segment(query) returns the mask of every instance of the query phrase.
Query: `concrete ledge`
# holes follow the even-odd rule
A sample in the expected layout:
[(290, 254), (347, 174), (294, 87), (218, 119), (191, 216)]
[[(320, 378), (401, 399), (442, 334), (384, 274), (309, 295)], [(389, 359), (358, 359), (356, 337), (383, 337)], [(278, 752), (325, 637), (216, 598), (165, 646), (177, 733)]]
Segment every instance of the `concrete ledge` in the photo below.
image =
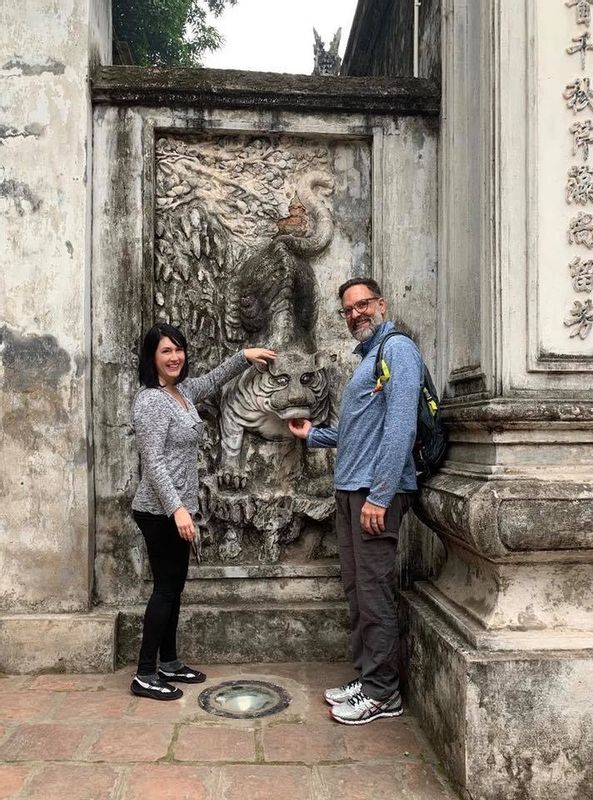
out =
[(574, 561), (576, 551), (582, 551), (584, 561), (593, 561), (593, 484), (590, 479), (580, 480), (573, 477), (542, 480), (535, 475), (510, 476), (488, 480), (484, 476), (476, 477), (456, 473), (446, 467), (425, 483), (415, 510), (422, 522), (444, 536), (460, 541), (483, 557), (500, 562), (514, 563), (541, 560), (563, 560), (565, 551), (572, 551), (569, 555)]
[(402, 595), (402, 617), (405, 645), (409, 655), (407, 694), (410, 704), (450, 775), (469, 797), (484, 800), (519, 798), (523, 800), (581, 800), (593, 796), (593, 717), (590, 700), (590, 687), (593, 681), (593, 651), (584, 649), (568, 651), (544, 650), (544, 640), (539, 651), (518, 650), (506, 652), (483, 651), (466, 643), (438, 612), (412, 591)]
[(450, 398), (443, 399), (443, 417), (448, 424), (457, 428), (466, 425), (494, 428), (506, 423), (512, 423), (513, 429), (518, 429), (531, 423), (546, 423), (553, 422), (590, 424), (593, 419), (593, 403), (590, 398), (590, 392), (588, 388), (581, 396), (576, 396), (574, 392), (567, 392), (565, 398), (543, 400), (537, 397), (531, 398), (491, 398), (470, 402), (463, 398), (458, 399)]
[(496, 629), (486, 629), (462, 608), (451, 601), (430, 582), (422, 581), (414, 584), (415, 590), (422, 599), (427, 601), (432, 608), (459, 634), (473, 647), (479, 650), (504, 651), (540, 651), (544, 649), (558, 651), (562, 650), (571, 651), (588, 650), (593, 652), (593, 631), (564, 628), (511, 629), (504, 627)]
[[(178, 637), (180, 657), (200, 663), (233, 663), (303, 661), (340, 661), (348, 658), (349, 646), (347, 609), (345, 602), (311, 602), (309, 603), (234, 605), (212, 605), (198, 604), (182, 606)], [(140, 643), (141, 625), (144, 607), (121, 609), (118, 630), (118, 663), (124, 664), (136, 661)]]
[(319, 111), (438, 116), (440, 109), (440, 89), (435, 83), (423, 78), (326, 77), (228, 70), (123, 66), (96, 68), (91, 81), (93, 102), (97, 104), (158, 106), (187, 105), (199, 107)]
[(24, 614), (0, 616), (0, 671), (12, 674), (29, 674), (45, 672), (101, 673), (114, 671), (115, 664), (117, 610), (113, 611), (79, 614)]

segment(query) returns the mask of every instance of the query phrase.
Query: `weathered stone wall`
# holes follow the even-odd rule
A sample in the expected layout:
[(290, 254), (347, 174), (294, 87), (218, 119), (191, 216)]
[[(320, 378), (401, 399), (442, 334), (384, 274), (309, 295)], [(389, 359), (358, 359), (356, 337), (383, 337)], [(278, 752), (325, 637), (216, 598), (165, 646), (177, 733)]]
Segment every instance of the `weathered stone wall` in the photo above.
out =
[[(2, 655), (0, 670), (108, 669), (114, 659), (116, 608), (127, 607), (120, 620), (121, 654), (131, 654), (138, 621), (137, 609), (128, 607), (146, 597), (148, 573), (128, 508), (137, 475), (137, 459), (129, 429), (130, 402), (136, 388), (136, 358), (140, 336), (159, 309), (171, 316), (185, 308), (170, 297), (162, 263), (163, 287), (154, 276), (155, 202), (173, 189), (155, 169), (155, 131), (178, 142), (221, 138), (285, 144), (291, 136), (306, 152), (325, 148), (333, 171), (335, 249), (314, 252), (319, 316), (333, 316), (337, 284), (353, 273), (391, 274), (392, 263), (406, 265), (385, 291), (392, 308), (407, 293), (407, 309), (400, 317), (420, 339), (430, 359), (434, 354), (434, 320), (424, 313), (435, 297), (435, 130), (428, 118), (438, 112), (438, 96), (428, 81), (352, 81), (185, 70), (102, 70), (93, 90), (98, 107), (92, 131), (88, 65), (108, 62), (111, 43), (109, 2), (35, 4), (35, 26), (22, 27), (23, 8), (8, 9), (0, 62), (5, 118), (0, 129), (4, 173), (0, 185), (1, 225), (5, 240), (1, 321), (2, 390), (4, 489), (0, 589)], [(306, 543), (296, 561), (205, 565), (201, 584), (191, 580), (187, 598), (194, 602), (183, 620), (183, 641), (193, 646), (203, 635), (217, 637), (210, 658), (257, 658), (267, 652), (279, 657), (338, 657), (345, 654), (344, 609), (333, 553), (303, 565), (315, 550)], [(234, 602), (242, 606), (255, 601), (263, 616), (249, 618), (255, 632), (269, 631), (264, 649), (252, 647), (242, 654), (242, 630), (225, 622)], [(382, 194), (382, 175), (395, 164), (402, 171), (402, 192)], [(338, 324), (338, 320), (315, 328), (316, 346), (332, 349)], [(177, 220), (194, 247), (215, 243), (215, 235), (187, 235), (197, 216)], [(95, 598), (113, 607), (88, 614), (95, 567)], [(286, 199), (276, 224), (287, 226), (296, 219)], [(346, 366), (346, 335), (338, 335), (340, 365)], [(53, 647), (37, 650), (38, 636), (51, 635)], [(182, 259), (176, 258), (172, 280), (183, 280)], [(315, 623), (321, 610), (328, 612), (327, 631)], [(386, 232), (402, 225), (402, 238), (390, 239)], [(91, 403), (91, 330), (95, 401)], [(308, 186), (317, 195), (327, 179)], [(195, 202), (208, 202), (208, 192), (195, 194)], [(298, 643), (304, 632), (309, 650)], [(98, 531), (95, 563), (95, 509)], [(333, 381), (337, 390), (345, 372)]]
[(90, 442), (90, 331), (91, 107), (88, 82), (90, 61), (109, 63), (111, 46), (110, 4), (105, 0), (94, 2), (40, 2), (3, 5), (0, 38), (0, 76), (2, 91), (0, 201), (1, 277), (0, 302), (0, 412), (2, 416), (0, 540), (0, 609), (4, 611), (75, 611), (88, 609), (91, 589), (93, 545), (92, 528), (93, 507), (92, 448)]
[[(591, 795), (592, 717), (582, 694), (592, 672), (593, 616), (590, 588), (593, 575), (593, 411), (590, 388), (593, 368), (591, 278), (592, 229), (589, 154), (591, 119), (588, 42), (592, 23), (589, 3), (561, 3), (548, 7), (536, 2), (445, 0), (442, 9), (442, 115), (439, 148), (439, 251), (437, 365), (451, 441), (445, 466), (426, 485), (420, 497), (422, 517), (447, 545), (442, 571), (405, 594), (404, 631), (409, 660), (408, 695), (446, 765), (468, 796), (491, 800), (516, 796), (528, 800), (580, 800)], [(435, 5), (425, 42), (431, 41), (439, 26)], [(401, 6), (393, 11), (405, 21), (408, 11)], [(386, 63), (380, 47), (376, 58)]]
[[(563, 4), (543, 10), (538, 3), (486, 3), (482, 6), (451, 1), (443, 18), (443, 118), (440, 147), (439, 291), (440, 313), (438, 361), (448, 397), (446, 413), (452, 436), (447, 469), (429, 485), (423, 499), (426, 517), (447, 543), (447, 563), (436, 581), (417, 587), (436, 615), (412, 601), (411, 649), (417, 648), (412, 695), (451, 769), (471, 795), (491, 799), (515, 795), (531, 800), (587, 797), (591, 793), (592, 719), (581, 692), (592, 669), (593, 621), (590, 588), (593, 571), (593, 458), (593, 412), (590, 389), (593, 360), (587, 325), (571, 329), (570, 308), (584, 301), (588, 285), (571, 281), (570, 262), (586, 257), (587, 245), (573, 243), (567, 232), (578, 216), (570, 190), (569, 169), (579, 170), (585, 158), (570, 136), (577, 113), (570, 105), (569, 85), (581, 72), (579, 58), (566, 52), (572, 38), (579, 34), (576, 9)], [(440, 697), (444, 682), (457, 682), (466, 710), (466, 724), (458, 726), (456, 706)], [(462, 764), (449, 749), (440, 733), (444, 727), (461, 746)], [(442, 648), (453, 649), (455, 656), (443, 661)], [(586, 211), (590, 200), (582, 198), (575, 203)], [(439, 683), (429, 677), (438, 668)]]
[(465, 637), (445, 624), (436, 609), (411, 592), (403, 596), (404, 627), (407, 635), (409, 679), (414, 686), (409, 698), (427, 734), (436, 745), (450, 775), (458, 785), (468, 790), (467, 796), (495, 800), (513, 797), (537, 800), (568, 798), (579, 800), (593, 796), (593, 774), (590, 755), (593, 748), (593, 719), (587, 697), (593, 671), (593, 661), (586, 650), (546, 652), (543, 648), (530, 651), (513, 650), (504, 653), (469, 646)]

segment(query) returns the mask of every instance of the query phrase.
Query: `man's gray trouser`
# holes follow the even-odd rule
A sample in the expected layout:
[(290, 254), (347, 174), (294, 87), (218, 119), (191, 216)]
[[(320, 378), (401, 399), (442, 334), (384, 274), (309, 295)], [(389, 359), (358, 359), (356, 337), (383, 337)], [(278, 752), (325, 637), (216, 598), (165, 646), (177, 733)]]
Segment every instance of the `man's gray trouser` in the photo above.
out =
[(351, 643), (354, 667), (360, 673), (363, 691), (369, 697), (379, 700), (391, 696), (399, 687), (398, 661), (399, 647), (399, 636), (395, 587), (395, 565), (400, 523), (413, 501), (414, 494), (396, 494), (385, 516), (385, 531), (380, 535), (371, 535), (362, 531), (360, 524), (360, 513), (369, 491), (362, 489), (354, 492), (336, 490), (336, 525), (342, 580), (349, 606), (351, 631)]

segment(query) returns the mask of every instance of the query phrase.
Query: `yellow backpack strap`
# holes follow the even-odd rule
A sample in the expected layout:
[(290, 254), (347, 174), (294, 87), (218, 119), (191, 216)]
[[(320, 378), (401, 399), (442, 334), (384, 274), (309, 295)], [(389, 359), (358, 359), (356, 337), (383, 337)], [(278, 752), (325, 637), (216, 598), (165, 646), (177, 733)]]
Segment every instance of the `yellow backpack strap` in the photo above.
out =
[(433, 396), (430, 393), (426, 386), (423, 386), (422, 390), (424, 394), (426, 400), (427, 406), (432, 416), (435, 416), (437, 412), (439, 407), (437, 402)]
[(390, 338), (399, 334), (395, 331), (389, 331), (383, 338), (380, 344), (375, 360), (374, 371), (375, 385), (370, 394), (372, 395), (381, 391), (386, 383), (388, 382), (391, 376), (388, 364), (383, 358), (383, 354), (385, 342)]

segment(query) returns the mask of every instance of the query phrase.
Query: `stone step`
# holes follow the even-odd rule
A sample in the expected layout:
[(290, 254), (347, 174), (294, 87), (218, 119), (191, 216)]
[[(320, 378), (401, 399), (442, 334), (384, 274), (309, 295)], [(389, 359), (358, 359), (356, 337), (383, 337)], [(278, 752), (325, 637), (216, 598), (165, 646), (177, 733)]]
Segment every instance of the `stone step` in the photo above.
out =
[[(254, 603), (273, 603), (340, 602), (345, 598), (340, 578), (339, 565), (334, 561), (293, 564), (288, 563), (266, 564), (196, 565), (192, 556), (184, 592), (185, 603), (203, 604)], [(143, 564), (144, 596), (148, 599), (152, 590), (152, 577), (147, 561)]]
[[(196, 604), (218, 604), (265, 603), (338, 602), (344, 600), (344, 592), (339, 578), (313, 578), (269, 579), (234, 578), (217, 580), (205, 580), (187, 581), (184, 593), (185, 602)], [(152, 583), (146, 587), (146, 597), (150, 595)]]
[[(319, 602), (310, 601), (299, 603), (264, 603), (186, 604), (182, 607), (179, 624), (178, 647), (183, 658), (200, 663), (250, 663), (262, 661), (278, 662), (289, 661), (340, 661), (348, 658), (348, 616), (346, 603), (337, 601)], [(139, 651), (142, 620), (144, 612), (144, 606), (120, 608), (117, 637), (117, 659), (120, 664), (135, 662)]]

